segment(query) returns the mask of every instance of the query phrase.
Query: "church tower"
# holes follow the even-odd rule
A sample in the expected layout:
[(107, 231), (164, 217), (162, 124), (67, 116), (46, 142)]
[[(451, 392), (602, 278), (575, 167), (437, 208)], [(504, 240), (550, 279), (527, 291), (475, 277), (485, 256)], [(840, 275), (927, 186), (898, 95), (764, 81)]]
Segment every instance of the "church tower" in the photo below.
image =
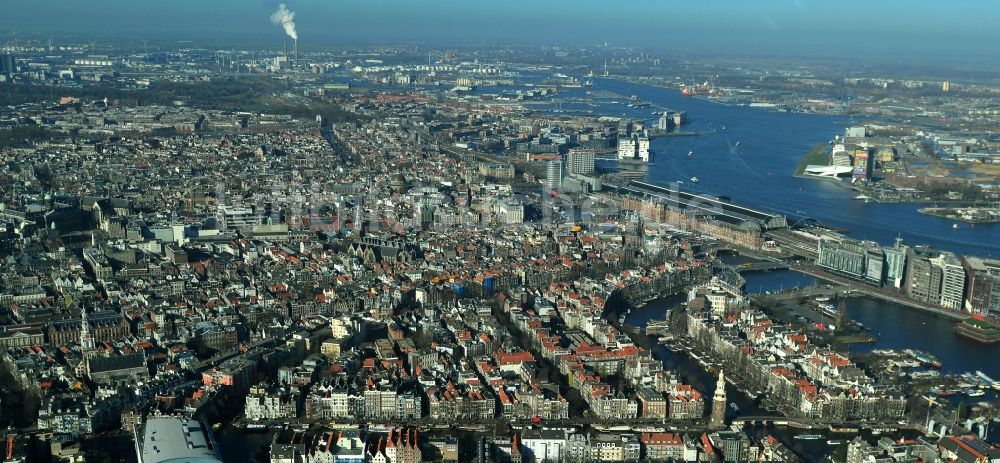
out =
[(716, 390), (713, 398), (710, 421), (709, 425), (714, 428), (720, 428), (725, 426), (726, 411), (727, 403), (725, 387), (725, 380), (723, 371), (720, 369)]
[(79, 342), (82, 353), (82, 362), (77, 368), (77, 372), (90, 376), (90, 359), (96, 356), (95, 345), (94, 339), (90, 332), (90, 328), (87, 310), (85, 307), (81, 307), (81, 325)]
[(81, 323), (80, 338), (79, 342), (82, 350), (85, 353), (95, 350), (95, 342), (90, 332), (90, 328), (87, 311), (85, 307), (81, 307)]

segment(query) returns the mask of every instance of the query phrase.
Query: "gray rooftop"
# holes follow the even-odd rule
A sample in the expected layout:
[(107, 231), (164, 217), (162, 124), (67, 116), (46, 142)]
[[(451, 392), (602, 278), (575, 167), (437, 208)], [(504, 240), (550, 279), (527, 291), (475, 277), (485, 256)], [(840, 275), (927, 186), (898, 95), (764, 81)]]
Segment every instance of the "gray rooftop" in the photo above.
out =
[(206, 429), (198, 421), (172, 417), (150, 417), (145, 425), (139, 463), (222, 463), (215, 452), (214, 443), (206, 433)]

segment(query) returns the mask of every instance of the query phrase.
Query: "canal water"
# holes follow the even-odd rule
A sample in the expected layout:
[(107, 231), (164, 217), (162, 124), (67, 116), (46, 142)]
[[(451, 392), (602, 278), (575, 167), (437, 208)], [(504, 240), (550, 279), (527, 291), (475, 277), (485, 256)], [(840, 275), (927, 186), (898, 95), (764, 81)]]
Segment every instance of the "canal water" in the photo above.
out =
[[(599, 103), (587, 109), (595, 115), (625, 116), (654, 122), (656, 108), (637, 109), (626, 106), (628, 97), (635, 94), (639, 100), (687, 113), (689, 122), (681, 129), (703, 135), (659, 137), (650, 142), (655, 155), (654, 164), (648, 168), (647, 180), (665, 183), (683, 181), (682, 188), (730, 198), (739, 204), (788, 215), (791, 221), (803, 216), (815, 218), (825, 224), (848, 229), (852, 237), (891, 244), (898, 234), (908, 244), (928, 244), (939, 249), (984, 256), (1000, 256), (1000, 224), (970, 226), (961, 222), (956, 230), (954, 221), (918, 213), (919, 205), (866, 203), (852, 199), (858, 194), (844, 186), (825, 180), (793, 177), (794, 170), (805, 153), (817, 145), (843, 134), (844, 127), (853, 123), (846, 117), (791, 113), (721, 104), (698, 98), (683, 97), (675, 90), (608, 79), (595, 79), (592, 89), (560, 89), (560, 99), (592, 98)], [(623, 97), (593, 97), (603, 91), (615, 93)], [(701, 181), (695, 185), (690, 179), (696, 176)]]
[(865, 297), (847, 299), (848, 314), (851, 318), (863, 324), (876, 337), (876, 342), (869, 344), (853, 344), (851, 351), (866, 352), (875, 349), (899, 349), (912, 348), (926, 351), (936, 356), (943, 363), (942, 372), (955, 373), (982, 371), (995, 379), (1000, 379), (1000, 360), (1000, 344), (987, 345), (956, 335), (953, 331), (956, 321), (930, 313), (908, 308), (900, 305)]
[[(745, 428), (746, 433), (762, 439), (772, 435), (808, 462), (822, 462), (828, 455), (835, 454), (843, 458), (847, 443), (858, 434), (854, 433), (842, 434), (832, 433), (827, 430), (810, 430), (785, 427), (759, 426)], [(654, 340), (653, 355), (662, 361), (666, 369), (677, 372), (683, 382), (691, 385), (705, 396), (706, 406), (710, 406), (712, 397), (716, 388), (717, 376), (707, 372), (687, 354), (682, 352), (674, 353), (659, 345)], [(626, 318), (626, 326), (645, 327), (650, 320), (663, 319), (667, 311), (679, 307), (686, 299), (685, 295), (679, 294), (655, 300), (644, 306), (631, 312)], [(728, 383), (726, 389), (728, 402), (735, 402), (739, 407), (738, 413), (731, 408), (727, 411), (730, 419), (740, 416), (769, 416), (775, 414), (757, 406), (755, 402)], [(892, 437), (913, 437), (917, 434), (912, 431), (899, 431), (891, 434)], [(809, 440), (795, 439), (796, 435), (821, 435), (819, 439)], [(859, 434), (870, 442), (877, 437), (866, 431)], [(830, 441), (836, 441), (831, 445)]]
[(274, 432), (253, 432), (249, 433), (229, 425), (215, 432), (214, 436), (224, 463), (237, 463), (268, 462), (271, 442), (274, 436)]

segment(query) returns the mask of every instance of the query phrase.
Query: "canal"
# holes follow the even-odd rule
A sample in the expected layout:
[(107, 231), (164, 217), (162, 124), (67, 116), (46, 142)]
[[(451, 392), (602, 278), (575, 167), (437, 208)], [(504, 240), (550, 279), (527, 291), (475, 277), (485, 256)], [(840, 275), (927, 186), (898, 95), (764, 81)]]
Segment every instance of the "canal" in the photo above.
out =
[[(870, 441), (878, 438), (869, 431), (863, 431), (859, 433), (833, 433), (825, 429), (817, 429), (811, 430), (769, 425), (744, 428), (749, 435), (763, 439), (769, 436), (775, 437), (808, 462), (821, 462), (830, 454), (839, 455), (842, 461), (846, 451), (846, 444), (856, 436), (860, 435)], [(690, 385), (703, 394), (707, 407), (710, 407), (717, 380), (717, 376), (708, 372), (684, 352), (674, 353), (662, 346), (656, 345), (656, 340), (652, 339), (654, 356), (662, 361), (665, 369), (675, 371), (683, 382)], [(652, 301), (648, 304), (631, 312), (626, 318), (626, 326), (644, 327), (652, 320), (663, 319), (668, 310), (677, 308), (687, 298), (682, 293)], [(730, 403), (735, 402), (740, 409), (737, 413), (732, 407), (727, 411), (730, 419), (740, 416), (751, 416), (758, 415), (771, 416), (776, 414), (759, 407), (756, 402), (728, 383), (726, 389), (728, 399)], [(891, 433), (890, 437), (915, 437), (917, 432), (904, 430)], [(820, 435), (819, 439), (796, 439), (802, 435)]]
[(851, 318), (863, 324), (876, 338), (876, 342), (871, 344), (853, 344), (851, 350), (857, 352), (866, 352), (875, 349), (896, 349), (912, 348), (926, 351), (936, 356), (943, 363), (942, 372), (949, 373), (973, 372), (979, 370), (996, 379), (1000, 379), (1000, 363), (994, 359), (1000, 358), (1000, 344), (987, 345), (956, 335), (953, 331), (955, 321), (941, 316), (866, 297), (847, 299), (848, 314)]

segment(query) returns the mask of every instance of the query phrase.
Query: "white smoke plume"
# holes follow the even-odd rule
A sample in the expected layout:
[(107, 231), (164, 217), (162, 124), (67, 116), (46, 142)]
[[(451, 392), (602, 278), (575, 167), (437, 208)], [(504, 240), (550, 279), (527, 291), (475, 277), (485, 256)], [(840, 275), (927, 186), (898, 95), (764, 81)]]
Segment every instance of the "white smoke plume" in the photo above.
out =
[(294, 40), (297, 40), (297, 33), (295, 23), (294, 24), (295, 13), (287, 9), (286, 5), (283, 3), (279, 5), (278, 10), (271, 15), (270, 19), (273, 24), (282, 26), (287, 35)]

